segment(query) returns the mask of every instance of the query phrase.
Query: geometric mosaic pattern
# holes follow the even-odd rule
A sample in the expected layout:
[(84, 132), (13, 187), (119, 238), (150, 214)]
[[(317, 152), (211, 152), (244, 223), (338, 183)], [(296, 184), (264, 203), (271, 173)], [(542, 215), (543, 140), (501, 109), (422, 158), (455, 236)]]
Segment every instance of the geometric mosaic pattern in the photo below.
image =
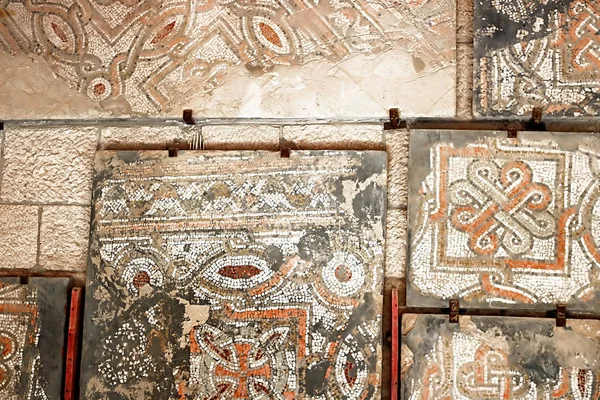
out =
[(483, 0), (475, 2), (475, 80), (476, 96), (474, 104), (475, 114), (482, 116), (505, 116), (530, 114), (533, 107), (538, 106), (545, 108), (547, 114), (558, 116), (600, 115), (600, 0), (544, 1), (540, 0), (526, 1)]
[[(516, 304), (521, 307), (538, 306), (552, 308), (554, 303), (569, 303), (573, 309), (587, 309), (597, 304), (600, 284), (600, 185), (598, 165), (600, 158), (596, 145), (583, 143), (578, 149), (564, 150), (559, 142), (546, 140), (536, 141), (500, 138), (479, 133), (464, 133), (415, 131), (411, 137), (411, 155), (420, 155), (411, 159), (411, 185), (410, 208), (411, 225), (408, 303), (414, 306), (428, 304), (444, 305), (451, 298), (460, 298), (463, 306), (511, 307)], [(579, 141), (564, 135), (562, 142), (573, 143)], [(428, 166), (421, 155), (429, 153)]]
[(156, 1), (106, 0), (41, 0), (33, 1), (3, 0), (0, 24), (0, 49), (13, 54), (20, 53), (41, 55), (68, 84), (108, 109), (119, 113), (152, 114), (168, 111), (171, 103), (182, 96), (207, 96), (225, 81), (230, 67), (242, 65), (253, 75), (272, 73), (275, 68), (306, 64), (310, 61), (328, 59), (334, 64), (358, 54), (378, 54), (397, 46), (421, 57), (416, 68), (420, 70), (426, 64), (434, 70), (451, 63), (454, 58), (454, 0), (422, 1), (360, 1), (346, 0), (324, 1), (289, 1), (163, 0)]
[(83, 346), (81, 397), (88, 399), (122, 398), (199, 399), (374, 399), (380, 396), (381, 323), (386, 169), (386, 154), (382, 152), (292, 152), (289, 159), (272, 152), (223, 152), (182, 153), (170, 159), (164, 152), (101, 152), (97, 153), (92, 246), (88, 277)]
[(453, 399), (568, 399), (594, 400), (600, 396), (600, 340), (593, 333), (598, 321), (569, 320), (568, 328), (556, 328), (555, 320), (545, 319), (483, 317), (461, 317), (460, 324), (448, 323), (448, 316), (436, 315), (416, 315), (404, 314), (403, 319), (403, 334), (402, 357), (406, 362), (407, 372), (402, 378), (402, 398), (430, 400)]

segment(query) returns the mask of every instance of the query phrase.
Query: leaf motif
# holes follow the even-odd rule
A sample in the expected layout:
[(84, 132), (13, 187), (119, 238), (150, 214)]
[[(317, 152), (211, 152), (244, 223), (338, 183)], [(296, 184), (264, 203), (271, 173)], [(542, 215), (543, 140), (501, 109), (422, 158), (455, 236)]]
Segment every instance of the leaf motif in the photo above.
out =
[(263, 22), (261, 22), (260, 24), (259, 22), (259, 27), (263, 36), (265, 37), (265, 39), (274, 45), (280, 48), (282, 47), (282, 42), (280, 38), (276, 32), (272, 27), (267, 24)]
[(173, 31), (175, 27), (176, 23), (174, 20), (173, 22), (169, 23), (159, 30), (150, 43), (155, 44), (159, 43)]

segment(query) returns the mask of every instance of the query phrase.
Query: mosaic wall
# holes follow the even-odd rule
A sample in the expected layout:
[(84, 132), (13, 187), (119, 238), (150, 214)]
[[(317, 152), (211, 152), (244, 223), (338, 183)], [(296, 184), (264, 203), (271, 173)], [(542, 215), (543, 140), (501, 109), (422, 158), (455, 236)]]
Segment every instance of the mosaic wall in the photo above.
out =
[(540, 319), (486, 317), (461, 317), (460, 324), (448, 324), (448, 316), (404, 314), (403, 319), (403, 358), (407, 363), (407, 373), (403, 375), (402, 398), (423, 400), (444, 399), (567, 399), (590, 400), (600, 397), (600, 341), (597, 331), (599, 321), (569, 321), (568, 328), (556, 328), (554, 320)]
[(410, 306), (446, 306), (450, 298), (461, 298), (461, 306), (554, 308), (554, 303), (568, 303), (571, 310), (592, 310), (598, 305), (600, 280), (600, 216), (599, 143), (589, 135), (526, 133), (526, 139), (506, 139), (506, 133), (439, 131), (415, 131), (411, 133), (409, 216), (410, 256), (407, 301)]
[(533, 107), (541, 105), (549, 116), (574, 116), (599, 115), (600, 111), (600, 0), (476, 0), (475, 5), (475, 92), (474, 111), (481, 116), (509, 116), (530, 114)]
[(183, 153), (171, 159), (163, 152), (99, 152), (97, 156), (92, 245), (86, 299), (81, 397), (87, 399), (188, 398), (211, 399), (374, 399), (380, 396), (381, 321), (387, 156), (382, 152), (292, 152), (291, 158), (281, 158), (278, 152), (219, 152)]
[(66, 295), (67, 279), (58, 279), (32, 278), (30, 285), (20, 285), (17, 278), (11, 280), (5, 279), (0, 282), (0, 398), (8, 400), (59, 400), (62, 378), (62, 360), (61, 349), (64, 342)]
[[(199, 114), (214, 116), (335, 116), (350, 107), (349, 114), (385, 116), (386, 108), (400, 104), (407, 115), (450, 115), (454, 114), (455, 0), (356, 1), (352, 0), (296, 1), (165, 0), (157, 1), (105, 0), (29, 1), (3, 0), (0, 4), (0, 47), (4, 57), (26, 55), (23, 64), (44, 62), (74, 90), (82, 93), (108, 111), (119, 114), (180, 114), (184, 105), (193, 106)], [(6, 79), (18, 83), (23, 72), (16, 67), (16, 72)], [(391, 86), (388, 76), (393, 73), (398, 81)], [(429, 91), (427, 96), (419, 96), (423, 90)], [(43, 78), (43, 87), (48, 85), (47, 78)], [(7, 112), (30, 112), (6, 109)], [(43, 112), (50, 112), (44, 103)]]

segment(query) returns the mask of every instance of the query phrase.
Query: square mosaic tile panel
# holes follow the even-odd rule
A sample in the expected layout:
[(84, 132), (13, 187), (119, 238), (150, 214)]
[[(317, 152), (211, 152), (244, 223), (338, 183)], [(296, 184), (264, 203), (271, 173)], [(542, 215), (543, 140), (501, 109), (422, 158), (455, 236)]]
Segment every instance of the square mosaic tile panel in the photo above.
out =
[(535, 106), (543, 107), (547, 116), (591, 116), (600, 114), (600, 0), (475, 0), (475, 85), (474, 112), (480, 116), (501, 116), (528, 115)]
[(567, 303), (570, 310), (597, 312), (600, 298), (600, 215), (599, 142), (590, 135), (541, 133), (529, 132), (520, 134), (527, 139), (506, 139), (506, 132), (412, 131), (410, 144), (409, 231), (410, 246), (407, 293), (408, 304), (412, 306), (448, 307), (448, 299), (459, 298), (461, 307), (524, 308), (553, 309), (556, 303)]
[(402, 355), (404, 371), (402, 378), (402, 399), (442, 400), (483, 399), (569, 399), (592, 400), (600, 397), (600, 320), (569, 320), (566, 328), (557, 328), (553, 319), (460, 316), (460, 323), (450, 324), (447, 316), (404, 314), (402, 325)]
[[(7, 0), (2, 3), (2, 28), (0, 32), (0, 78), (6, 90), (15, 90), (0, 100), (0, 114), (7, 114), (6, 118), (30, 117), (107, 116), (118, 114), (181, 116), (182, 108), (193, 108), (197, 115), (216, 117), (327, 117), (385, 116), (390, 106), (399, 106), (405, 115), (452, 116), (455, 108), (455, 0), (307, 0), (303, 1), (281, 0), (250, 1), (184, 0), (80, 0), (23, 2), (19, 0)], [(30, 99), (27, 107), (16, 107), (21, 98)], [(63, 97), (53, 98), (58, 91)]]
[(81, 394), (86, 399), (118, 398), (123, 399), (376, 399), (380, 394), (381, 325), (386, 169), (385, 152), (292, 152), (289, 159), (272, 152), (184, 152), (171, 159), (163, 152), (99, 152), (96, 161), (93, 231), (85, 310)]
[(61, 392), (65, 319), (68, 278), (31, 278), (29, 285), (23, 285), (7, 279), (0, 281), (0, 397), (7, 400), (47, 400), (61, 399)]

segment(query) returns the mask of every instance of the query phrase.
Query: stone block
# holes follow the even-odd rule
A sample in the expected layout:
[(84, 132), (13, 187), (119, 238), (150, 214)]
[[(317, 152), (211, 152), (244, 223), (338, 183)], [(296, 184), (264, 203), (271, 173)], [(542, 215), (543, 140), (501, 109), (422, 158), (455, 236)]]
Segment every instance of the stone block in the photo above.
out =
[(474, 0), (457, 0), (457, 43), (465, 43), (472, 44), (474, 37)]
[(90, 207), (70, 206), (44, 206), (42, 210), (40, 237), (40, 251), (39, 266), (46, 270), (77, 272), (85, 271), (87, 266), (87, 257), (89, 240), (90, 220)]
[(155, 149), (166, 149), (170, 147), (181, 147), (188, 148), (195, 130), (186, 127), (182, 127), (175, 125), (169, 125), (165, 126), (119, 126), (101, 127), (100, 149), (122, 150)]
[(38, 224), (38, 207), (34, 206), (18, 205), (0, 205), (0, 269), (32, 269), (36, 266), (37, 256)]
[(96, 128), (86, 127), (53, 128), (39, 127), (32, 128), (28, 127), (8, 126), (5, 131), (4, 164), (0, 199), (5, 202), (68, 203), (86, 204), (90, 202), (93, 166), (93, 161), (98, 139), (98, 132)]
[(205, 150), (277, 150), (279, 147), (280, 131), (280, 126), (255, 125), (245, 124), (243, 125), (208, 125), (202, 127), (202, 138)]
[(385, 278), (404, 278), (406, 267), (407, 235), (407, 229), (406, 210), (394, 209), (387, 209), (386, 249)]
[(457, 117), (463, 119), (473, 119), (473, 48), (472, 44), (458, 44), (457, 49)]
[(385, 144), (388, 155), (389, 164), (388, 179), (388, 208), (398, 208), (405, 207), (408, 203), (408, 173), (409, 151), (409, 134), (408, 130), (392, 130), (390, 131), (385, 131)]
[(373, 149), (378, 150), (383, 149), (383, 124), (348, 124), (338, 125), (326, 124), (320, 125), (289, 125), (283, 127), (283, 143), (291, 148), (306, 149), (343, 149), (362, 150)]

